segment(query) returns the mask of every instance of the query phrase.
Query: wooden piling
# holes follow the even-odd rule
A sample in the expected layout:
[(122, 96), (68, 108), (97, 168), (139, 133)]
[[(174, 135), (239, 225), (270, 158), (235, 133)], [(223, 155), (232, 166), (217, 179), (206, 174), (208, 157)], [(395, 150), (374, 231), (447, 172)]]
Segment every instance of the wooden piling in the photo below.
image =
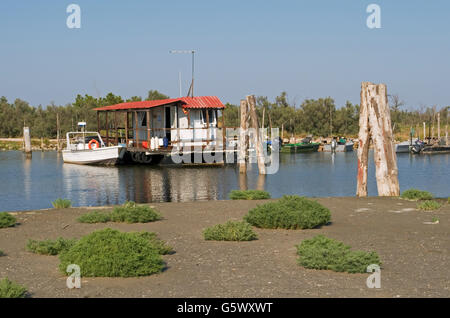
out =
[(445, 145), (448, 146), (448, 125), (445, 125)]
[(438, 137), (439, 142), (441, 138), (440, 129), (440, 114), (438, 111), (437, 118), (437, 123)]
[(146, 110), (146, 116), (147, 134), (147, 140), (148, 146), (147, 144), (148, 149), (151, 149), (151, 135), (150, 118), (150, 110)]
[(247, 117), (248, 105), (246, 100), (240, 100), (240, 115), (241, 119), (240, 128), (240, 133), (239, 137), (240, 137), (239, 147), (238, 152), (239, 150), (239, 170), (241, 174), (245, 174), (247, 170), (247, 166), (246, 166), (248, 146), (247, 129), (248, 129), (247, 122)]
[(129, 145), (129, 129), (128, 124), (129, 126), (129, 120), (128, 111), (126, 111), (125, 114), (125, 137), (126, 147), (130, 146)]
[(427, 123), (423, 122), (423, 141), (425, 141), (426, 137), (426, 124)]
[(398, 172), (390, 114), (387, 97), (387, 90), (385, 84), (374, 84), (367, 82), (363, 82), (361, 90), (360, 125), (360, 129), (358, 155), (358, 168), (357, 191), (357, 196), (367, 196), (367, 178), (368, 156), (369, 151), (368, 147), (369, 133), (372, 138), (374, 149), (374, 159), (376, 170), (376, 176), (378, 192), (379, 196), (399, 196), (400, 192), (398, 178)]
[(255, 129), (254, 138), (254, 143), (256, 152), (258, 168), (260, 174), (266, 174), (264, 155), (262, 142), (262, 137), (260, 132), (256, 110), (256, 100), (254, 94), (246, 97), (249, 108), (251, 123), (251, 128)]
[[(60, 127), (59, 114), (57, 111), (56, 115), (56, 119), (57, 133), (57, 152), (60, 152), (61, 151), (60, 142)], [(97, 113), (98, 115), (98, 112)]]
[(368, 161), (369, 149), (370, 136), (369, 131), (369, 123), (368, 102), (369, 98), (367, 90), (365, 83), (362, 84), (360, 98), (361, 96), (360, 110), (359, 125), (358, 146), (357, 153), (358, 157), (357, 166), (357, 188), (356, 195), (359, 197), (366, 197), (368, 193), (367, 190)]
[(31, 157), (32, 153), (31, 139), (30, 135), (30, 131), (29, 127), (24, 127), (23, 129), (24, 147), (24, 152), (26, 153), (27, 157)]
[(106, 145), (108, 148), (109, 144), (109, 127), (108, 116), (108, 112), (105, 112), (105, 116), (106, 128)]
[(115, 137), (115, 145), (117, 146), (119, 144), (118, 127), (117, 111), (114, 111), (114, 121)]

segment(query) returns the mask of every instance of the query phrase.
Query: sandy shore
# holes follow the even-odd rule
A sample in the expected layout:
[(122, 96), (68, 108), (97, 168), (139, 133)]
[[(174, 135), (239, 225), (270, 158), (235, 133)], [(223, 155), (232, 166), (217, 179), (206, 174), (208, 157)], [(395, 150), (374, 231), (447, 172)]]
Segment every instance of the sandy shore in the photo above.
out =
[[(80, 224), (75, 219), (92, 208), (73, 208), (65, 210), (46, 210), (15, 213), (20, 224), (12, 228), (0, 229), (0, 247), (7, 255), (0, 258), (0, 278), (7, 277), (28, 287), (32, 297), (450, 297), (450, 205), (446, 204), (439, 211), (425, 212), (416, 210), (416, 203), (392, 198), (321, 198), (317, 200), (332, 210), (332, 224), (318, 229), (308, 230), (267, 230), (255, 229), (260, 239), (250, 242), (218, 242), (204, 241), (201, 231), (206, 227), (232, 219), (239, 219), (262, 201), (219, 201), (153, 204), (165, 218), (161, 221), (145, 224)], [(163, 273), (147, 277), (135, 278), (83, 278), (81, 290), (68, 290), (65, 284), (66, 277), (58, 271), (59, 257), (37, 255), (26, 251), (25, 246), (28, 239), (78, 238), (105, 226), (125, 231), (153, 231), (175, 248), (176, 254), (163, 256), (168, 268)], [(296, 264), (296, 244), (319, 233), (345, 242), (356, 249), (377, 251), (383, 263), (381, 275), (381, 289), (367, 289), (366, 283), (367, 274), (350, 274), (305, 269)], [(436, 216), (441, 223), (433, 225), (424, 223), (431, 221)]]

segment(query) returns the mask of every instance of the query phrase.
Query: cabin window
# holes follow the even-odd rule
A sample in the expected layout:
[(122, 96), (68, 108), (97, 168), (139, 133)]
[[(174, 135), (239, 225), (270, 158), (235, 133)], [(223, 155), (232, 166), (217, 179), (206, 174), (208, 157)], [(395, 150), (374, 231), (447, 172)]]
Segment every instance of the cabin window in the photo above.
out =
[(146, 127), (147, 125), (147, 115), (145, 111), (143, 114), (141, 125), (141, 126)]
[(214, 117), (215, 112), (211, 109), (205, 110), (207, 109), (203, 109), (201, 113), (202, 118), (201, 119), (203, 124), (206, 124), (207, 122), (207, 113), (208, 111), (209, 120), (209, 124), (213, 124), (215, 116)]
[(206, 111), (204, 108), (201, 112), (202, 119), (201, 117), (201, 119), (203, 124), (206, 124), (206, 117), (207, 119), (206, 115)]
[(209, 115), (208, 113), (209, 117), (209, 123), (212, 124), (216, 121), (214, 119), (215, 115), (215, 112), (211, 109), (209, 109), (208, 111)]

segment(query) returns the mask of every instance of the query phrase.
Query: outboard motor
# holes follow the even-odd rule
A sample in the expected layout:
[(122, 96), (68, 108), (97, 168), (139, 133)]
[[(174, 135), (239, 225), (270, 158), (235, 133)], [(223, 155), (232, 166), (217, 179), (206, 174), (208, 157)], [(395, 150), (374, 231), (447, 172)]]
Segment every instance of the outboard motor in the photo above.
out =
[(425, 145), (422, 141), (417, 140), (411, 147), (411, 152), (417, 154), (419, 154), (421, 152)]

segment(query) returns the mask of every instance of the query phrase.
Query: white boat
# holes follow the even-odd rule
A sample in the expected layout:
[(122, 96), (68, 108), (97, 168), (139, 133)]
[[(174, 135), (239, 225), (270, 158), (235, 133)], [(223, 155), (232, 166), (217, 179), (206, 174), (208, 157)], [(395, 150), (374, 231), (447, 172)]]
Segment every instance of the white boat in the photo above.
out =
[(339, 152), (348, 152), (353, 151), (354, 143), (350, 141), (343, 144), (338, 144), (337, 142), (326, 144), (324, 144), (323, 149), (324, 152), (334, 152), (332, 151)]
[(97, 132), (69, 132), (67, 135), (67, 148), (62, 151), (63, 160), (65, 163), (84, 164), (114, 165), (122, 158), (126, 150), (125, 146), (113, 146), (107, 147), (104, 143), (99, 133)]
[(418, 138), (417, 138), (413, 141), (409, 140), (399, 143), (395, 145), (395, 149), (396, 153), (409, 153), (411, 149), (411, 146), (418, 142)]

